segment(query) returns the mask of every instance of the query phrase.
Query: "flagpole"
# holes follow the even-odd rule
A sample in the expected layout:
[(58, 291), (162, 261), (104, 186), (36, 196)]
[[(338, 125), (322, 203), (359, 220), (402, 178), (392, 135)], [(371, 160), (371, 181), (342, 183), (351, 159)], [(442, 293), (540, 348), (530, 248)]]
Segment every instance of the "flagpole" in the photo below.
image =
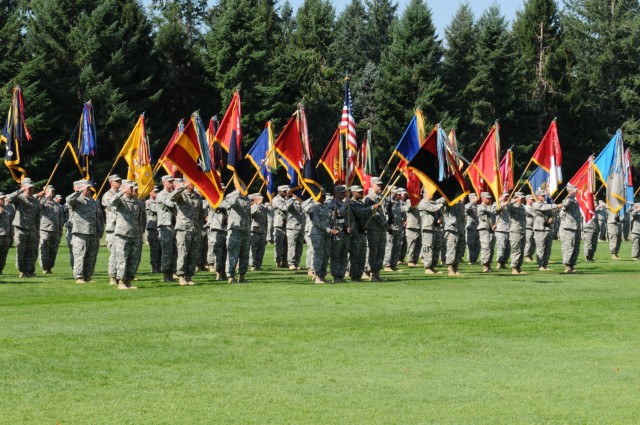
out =
[[(395, 155), (393, 154), (392, 154), (389, 159), (385, 167), (379, 176), (379, 178), (382, 178), (390, 164), (393, 159)], [(396, 168), (397, 170), (397, 167)]]
[(634, 193), (634, 198), (636, 197), (640, 190), (640, 186), (639, 186)]
[(116, 158), (110, 170), (107, 174), (99, 190), (94, 197), (94, 199), (98, 199), (108, 180), (110, 176), (118, 162), (121, 157), (121, 151)]
[(527, 171), (533, 161), (533, 157), (532, 157), (526, 167), (518, 181), (507, 200), (507, 204), (509, 202), (517, 190), (520, 186), (523, 178)]
[(65, 147), (60, 155), (58, 160), (53, 170), (44, 187), (46, 188), (49, 184), (51, 181), (61, 162), (64, 155), (68, 148), (68, 143), (65, 143)]

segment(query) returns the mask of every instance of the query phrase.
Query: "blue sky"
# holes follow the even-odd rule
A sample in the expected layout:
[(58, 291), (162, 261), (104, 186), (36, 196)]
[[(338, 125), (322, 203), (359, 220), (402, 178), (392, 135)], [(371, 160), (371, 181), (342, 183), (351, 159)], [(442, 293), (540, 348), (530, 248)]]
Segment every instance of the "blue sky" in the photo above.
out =
[[(437, 31), (442, 39), (444, 35), (444, 29), (451, 21), (462, 0), (426, 0), (426, 1), (432, 12)], [(515, 18), (516, 10), (522, 9), (523, 0), (469, 0), (468, 2), (473, 10), (477, 19), (484, 11), (488, 7), (495, 3), (499, 6), (502, 13), (510, 23)], [(332, 0), (338, 15), (351, 0)], [(396, 0), (398, 3), (398, 14), (400, 17), (409, 0)], [(303, 0), (289, 0), (295, 11), (303, 2)], [(285, 0), (280, 0), (281, 4)]]

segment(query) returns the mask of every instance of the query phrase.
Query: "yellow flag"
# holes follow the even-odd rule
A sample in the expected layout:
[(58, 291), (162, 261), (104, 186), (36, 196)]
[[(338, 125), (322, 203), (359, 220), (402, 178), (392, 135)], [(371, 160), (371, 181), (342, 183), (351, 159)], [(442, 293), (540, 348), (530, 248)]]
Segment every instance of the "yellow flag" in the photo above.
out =
[(139, 119), (120, 152), (120, 156), (128, 163), (129, 168), (127, 177), (129, 180), (136, 181), (138, 185), (138, 197), (141, 199), (145, 198), (153, 189), (154, 184), (153, 179), (153, 170), (151, 166), (150, 157), (149, 146), (144, 123), (144, 115), (141, 115)]

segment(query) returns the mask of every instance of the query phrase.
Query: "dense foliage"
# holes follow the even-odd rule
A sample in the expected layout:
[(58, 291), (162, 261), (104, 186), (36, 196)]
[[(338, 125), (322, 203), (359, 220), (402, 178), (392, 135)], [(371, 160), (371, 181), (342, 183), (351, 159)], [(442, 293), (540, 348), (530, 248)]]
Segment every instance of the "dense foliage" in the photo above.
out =
[[(392, 0), (352, 0), (338, 15), (330, 0), (305, 0), (298, 10), (274, 0), (221, 0), (210, 8), (204, 0), (154, 0), (145, 6), (136, 0), (0, 0), (0, 110), (5, 117), (14, 84), (24, 89), (26, 119), (34, 140), (22, 149), (29, 177), (44, 183), (80, 116), (83, 101), (93, 100), (98, 131), (98, 152), (94, 162), (94, 176), (101, 183), (140, 113), (146, 113), (154, 159), (159, 156), (179, 121), (198, 109), (206, 122), (214, 113), (221, 117), (236, 86), (241, 89), (246, 150), (271, 118), (279, 132), (299, 101), (306, 105), (314, 154), (319, 157), (340, 119), (345, 74), (349, 74), (360, 141), (366, 129), (371, 127), (378, 158), (385, 162), (417, 106), (424, 110), (429, 125), (436, 122), (456, 127), (463, 154), (471, 158), (495, 119), (501, 121), (503, 149), (513, 145), (519, 174), (552, 119), (557, 116), (562, 147), (566, 153), (565, 175), (571, 176), (588, 155), (601, 149), (618, 127), (624, 129), (626, 142), (636, 147), (640, 139), (640, 5), (638, 0), (569, 0), (560, 4), (555, 0), (526, 0), (511, 24), (494, 4), (477, 18), (467, 3), (461, 5), (442, 36), (438, 35), (426, 0), (411, 0), (402, 12)], [(68, 157), (52, 182), (66, 188), (76, 176)], [(4, 190), (15, 188), (5, 167), (0, 168), (0, 181)], [(124, 163), (115, 169), (124, 173)]]

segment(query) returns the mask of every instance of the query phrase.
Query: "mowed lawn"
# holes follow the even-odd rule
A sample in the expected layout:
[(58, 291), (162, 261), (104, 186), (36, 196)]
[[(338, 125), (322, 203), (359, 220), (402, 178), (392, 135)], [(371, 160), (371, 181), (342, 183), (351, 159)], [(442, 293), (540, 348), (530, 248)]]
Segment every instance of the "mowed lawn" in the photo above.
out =
[[(12, 250), (0, 287), (0, 424), (450, 424), (637, 424), (640, 420), (640, 262), (630, 261), (630, 243), (623, 243), (621, 261), (611, 261), (606, 244), (599, 245), (596, 263), (578, 263), (578, 274), (566, 276), (557, 261), (550, 266), (556, 271), (539, 273), (531, 263), (524, 266), (529, 275), (514, 278), (508, 273), (480, 274), (479, 267), (461, 266), (464, 278), (425, 277), (421, 268), (383, 274), (385, 283), (311, 285), (305, 272), (274, 270), (271, 246), (268, 250), (265, 271), (248, 273), (248, 285), (214, 283), (211, 273), (197, 273), (195, 288), (161, 283), (159, 275), (149, 275), (148, 252), (144, 251), (137, 291), (120, 291), (108, 286), (106, 272), (107, 250), (101, 247), (96, 284), (75, 285), (71, 276), (66, 246), (62, 246), (54, 274), (26, 280), (17, 280)], [(559, 260), (559, 242), (555, 242), (552, 259)]]

